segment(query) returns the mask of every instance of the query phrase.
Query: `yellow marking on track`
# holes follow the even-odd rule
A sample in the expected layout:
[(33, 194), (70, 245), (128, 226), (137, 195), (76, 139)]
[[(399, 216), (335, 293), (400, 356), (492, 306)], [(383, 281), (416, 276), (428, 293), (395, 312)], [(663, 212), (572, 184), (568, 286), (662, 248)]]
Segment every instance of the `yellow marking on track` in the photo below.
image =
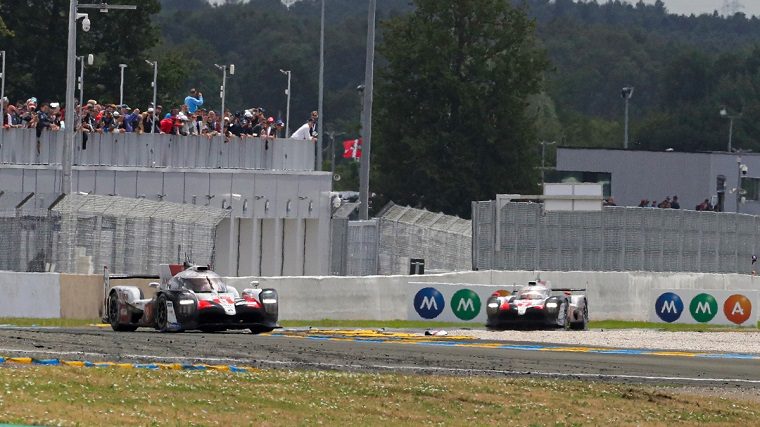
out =
[(8, 358), (7, 361), (16, 363), (25, 364), (31, 364), (32, 362), (32, 358), (28, 357), (15, 357), (13, 358)]
[(111, 328), (111, 326), (110, 324), (100, 323), (98, 324), (93, 324), (87, 325), (91, 327), (104, 328)]
[(62, 361), (61, 363), (64, 365), (74, 367), (84, 367), (84, 365), (85, 365), (83, 361)]
[(598, 350), (587, 347), (549, 347), (547, 348), (540, 348), (539, 351), (560, 352), (586, 352), (594, 351)]
[(667, 356), (690, 357), (695, 357), (699, 354), (697, 353), (686, 352), (670, 351), (660, 351), (656, 352), (647, 352), (642, 354), (648, 355)]

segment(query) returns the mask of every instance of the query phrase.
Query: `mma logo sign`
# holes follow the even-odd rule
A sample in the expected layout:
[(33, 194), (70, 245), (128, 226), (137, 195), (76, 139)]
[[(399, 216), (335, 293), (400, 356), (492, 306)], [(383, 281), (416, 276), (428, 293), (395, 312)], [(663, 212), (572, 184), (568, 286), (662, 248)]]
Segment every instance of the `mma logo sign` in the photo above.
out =
[[(673, 290), (663, 291), (656, 298), (651, 317), (652, 321), (661, 321), (669, 323), (692, 323), (736, 325), (754, 324), (755, 320), (753, 316), (753, 302), (758, 300), (758, 291), (748, 291), (740, 293), (733, 293), (729, 291)], [(685, 301), (688, 301), (688, 309), (689, 315), (683, 316), (683, 312), (686, 311)]]

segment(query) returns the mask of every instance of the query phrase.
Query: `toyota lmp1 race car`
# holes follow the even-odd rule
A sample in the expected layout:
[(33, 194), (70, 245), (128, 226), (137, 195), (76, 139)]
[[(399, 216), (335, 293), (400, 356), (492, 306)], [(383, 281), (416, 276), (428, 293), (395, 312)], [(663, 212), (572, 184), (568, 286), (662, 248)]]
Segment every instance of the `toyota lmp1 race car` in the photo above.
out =
[(512, 295), (505, 291), (497, 291), (488, 299), (486, 308), (487, 318), (486, 327), (490, 329), (505, 329), (521, 327), (530, 328), (560, 328), (582, 330), (586, 329), (588, 324), (588, 307), (585, 295), (573, 293), (586, 291), (583, 289), (552, 289), (548, 282), (539, 280), (530, 282)]
[(264, 333), (280, 327), (277, 323), (278, 315), (278, 295), (274, 289), (244, 289), (240, 293), (233, 287), (225, 284), (222, 278), (207, 267), (186, 265), (161, 265), (161, 283), (152, 282), (150, 286), (158, 289), (154, 297), (145, 299), (141, 289), (135, 286), (115, 286), (109, 289), (110, 277), (106, 269), (104, 284), (103, 322), (110, 324), (114, 331), (134, 331), (139, 327), (150, 327), (164, 332), (168, 331), (179, 332), (186, 330), (198, 330), (212, 332), (234, 329), (250, 329), (252, 333)]

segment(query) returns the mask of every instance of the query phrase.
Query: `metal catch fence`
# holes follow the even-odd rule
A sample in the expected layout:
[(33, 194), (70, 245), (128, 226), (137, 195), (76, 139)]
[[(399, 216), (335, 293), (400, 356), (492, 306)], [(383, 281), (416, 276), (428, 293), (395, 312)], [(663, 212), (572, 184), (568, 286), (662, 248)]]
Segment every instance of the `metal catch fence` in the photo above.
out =
[(751, 273), (751, 256), (757, 253), (760, 234), (760, 217), (742, 214), (647, 208), (606, 207), (600, 212), (543, 211), (542, 205), (534, 203), (505, 203), (497, 213), (496, 201), (473, 202), (474, 236), (473, 268), (506, 270), (661, 271), (729, 273)]
[[(460, 218), (407, 207), (393, 205), (385, 209), (378, 218), (366, 221), (348, 221), (347, 229), (333, 234), (333, 238), (343, 233), (347, 234), (346, 252), (334, 251), (332, 265), (336, 268), (341, 265), (341, 257), (345, 257), (346, 275), (401, 274), (409, 274), (410, 259), (420, 258), (425, 260), (427, 271), (455, 271), (472, 269), (472, 249), (471, 222)], [(340, 225), (333, 220), (334, 226)]]
[(50, 271), (72, 273), (91, 273), (107, 264), (114, 274), (155, 274), (159, 264), (181, 260), (186, 256), (199, 264), (213, 264), (216, 227), (223, 218), (229, 215), (228, 211), (206, 207), (108, 196), (84, 195), (69, 195), (61, 199), (55, 195), (27, 194), (20, 193), (0, 195), (0, 235), (5, 236), (5, 244), (0, 246), (0, 269), (15, 271)]

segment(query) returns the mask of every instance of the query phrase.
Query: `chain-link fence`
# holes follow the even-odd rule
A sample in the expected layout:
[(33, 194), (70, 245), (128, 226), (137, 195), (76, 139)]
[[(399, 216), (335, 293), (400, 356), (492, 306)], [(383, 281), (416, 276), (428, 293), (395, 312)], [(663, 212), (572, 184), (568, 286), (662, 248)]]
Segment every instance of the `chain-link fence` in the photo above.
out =
[(45, 271), (89, 273), (107, 264), (113, 273), (136, 274), (156, 274), (159, 264), (184, 260), (186, 256), (197, 264), (214, 264), (214, 245), (217, 225), (229, 213), (225, 210), (206, 207), (117, 197), (89, 195), (70, 195), (60, 199), (55, 195), (39, 195), (18, 193), (0, 195), (0, 234), (7, 240), (0, 247), (0, 269), (16, 271)]
[(751, 257), (757, 252), (760, 235), (760, 217), (740, 214), (645, 208), (606, 207), (600, 212), (543, 211), (542, 205), (533, 203), (505, 203), (497, 214), (496, 202), (473, 202), (474, 238), (473, 268), (478, 269), (572, 271), (672, 271), (687, 272), (748, 273), (752, 270)]
[(333, 249), (331, 262), (334, 271), (345, 262), (346, 275), (401, 274), (409, 274), (410, 259), (424, 259), (426, 271), (449, 271), (470, 270), (472, 266), (472, 229), (470, 221), (455, 217), (413, 208), (392, 205), (383, 211), (376, 219), (365, 221), (350, 221), (344, 226), (341, 220), (333, 220), (333, 238), (348, 235), (344, 251)]

